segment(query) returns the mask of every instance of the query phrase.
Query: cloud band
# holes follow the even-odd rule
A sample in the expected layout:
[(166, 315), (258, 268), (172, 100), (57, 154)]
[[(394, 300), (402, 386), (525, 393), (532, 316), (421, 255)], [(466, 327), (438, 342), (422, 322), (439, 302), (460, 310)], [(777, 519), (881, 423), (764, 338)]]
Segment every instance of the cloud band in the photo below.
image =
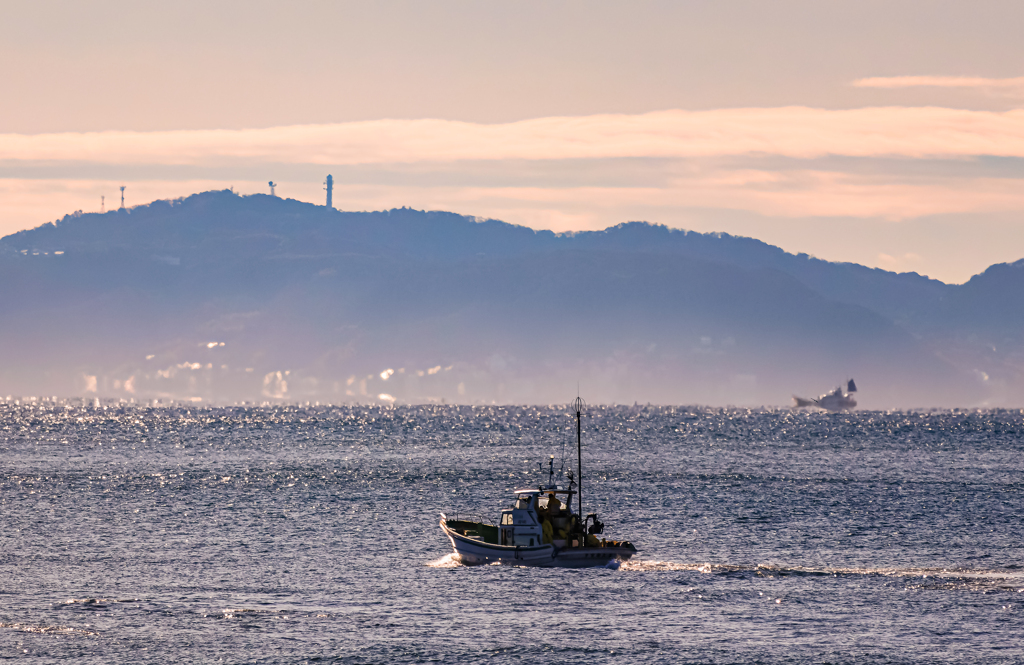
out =
[(920, 87), (959, 88), (976, 88), (1024, 91), (1024, 77), (1006, 78), (958, 77), (950, 76), (896, 76), (892, 77), (873, 77), (858, 79), (851, 84), (855, 87), (893, 89)]
[(444, 120), (383, 120), (322, 125), (285, 126), (260, 129), (74, 133), (28, 135), (0, 134), (0, 160), (8, 162), (66, 162), (128, 165), (137, 164), (204, 165), (236, 160), (329, 165), (403, 163), (473, 160), (547, 159), (591, 159), (633, 157), (682, 158), (758, 154), (808, 158), (836, 155), (863, 157), (957, 158), (980, 155), (1024, 157), (1024, 110), (993, 112), (930, 107), (885, 107), (844, 110), (786, 107), (694, 111), (672, 110), (636, 115), (597, 115), (577, 117), (550, 117), (503, 124), (481, 124)]

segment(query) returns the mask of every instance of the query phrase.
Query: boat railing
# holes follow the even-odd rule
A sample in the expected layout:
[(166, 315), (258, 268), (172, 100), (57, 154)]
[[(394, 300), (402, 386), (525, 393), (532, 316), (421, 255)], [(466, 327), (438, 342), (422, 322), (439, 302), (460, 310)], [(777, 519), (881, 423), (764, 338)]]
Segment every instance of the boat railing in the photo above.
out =
[(457, 521), (477, 523), (492, 526), (496, 526), (492, 520), (483, 517), (477, 514), (469, 513), (462, 513), (456, 512), (454, 513), (445, 513), (446, 521), (451, 522)]

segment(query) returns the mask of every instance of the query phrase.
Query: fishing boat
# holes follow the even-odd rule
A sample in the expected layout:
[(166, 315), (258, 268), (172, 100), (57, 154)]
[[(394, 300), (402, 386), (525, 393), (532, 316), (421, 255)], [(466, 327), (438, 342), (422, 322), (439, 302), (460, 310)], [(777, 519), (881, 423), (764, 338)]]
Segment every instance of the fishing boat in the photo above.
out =
[[(605, 566), (612, 562), (629, 560), (638, 550), (629, 542), (600, 538), (605, 528), (595, 512), (583, 516), (581, 422), (585, 402), (578, 397), (572, 405), (576, 417), (578, 465), (575, 478), (571, 470), (567, 472), (568, 488), (555, 483), (554, 456), (549, 457), (548, 483), (535, 488), (515, 489), (513, 506), (502, 511), (497, 524), (474, 518), (448, 517), (442, 512), (440, 526), (450, 541), (456, 555), (463, 564), (474, 565), (497, 563), (526, 566), (579, 568)], [(577, 500), (577, 512), (572, 511), (573, 498)]]

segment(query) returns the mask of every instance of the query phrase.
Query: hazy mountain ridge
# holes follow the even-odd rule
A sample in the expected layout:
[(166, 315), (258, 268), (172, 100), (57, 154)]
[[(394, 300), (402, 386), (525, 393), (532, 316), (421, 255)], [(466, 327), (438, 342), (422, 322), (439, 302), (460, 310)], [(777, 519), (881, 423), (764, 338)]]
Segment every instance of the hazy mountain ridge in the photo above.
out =
[[(968, 405), (989, 400), (1011, 404), (1021, 392), (1009, 358), (980, 355), (990, 331), (1013, 330), (1013, 315), (1001, 318), (978, 304), (994, 300), (1024, 269), (994, 266), (963, 286), (792, 254), (754, 239), (679, 231), (632, 221), (600, 232), (559, 234), (448, 213), (409, 210), (355, 213), (261, 195), (241, 197), (229, 192), (211, 192), (99, 215), (78, 215), (0, 239), (0, 277), (10, 286), (0, 296), (5, 317), (0, 392), (233, 400), (289, 399), (325, 401), (420, 400), (556, 402), (580, 380), (594, 401), (730, 404), (785, 403), (791, 391), (816, 392), (849, 375), (857, 376), (866, 406)], [(980, 308), (971, 333), (960, 318)], [(997, 392), (985, 382), (998, 375)]]

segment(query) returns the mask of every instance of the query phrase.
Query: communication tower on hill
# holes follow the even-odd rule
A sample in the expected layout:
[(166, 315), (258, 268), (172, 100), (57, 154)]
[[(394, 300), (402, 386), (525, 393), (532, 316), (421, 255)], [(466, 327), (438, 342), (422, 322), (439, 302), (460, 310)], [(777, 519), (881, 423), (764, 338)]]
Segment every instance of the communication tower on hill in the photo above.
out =
[(105, 213), (105, 196), (101, 195), (101, 213)]
[(275, 188), (278, 184), (272, 181), (269, 181), (268, 184), (270, 188), (270, 195), (272, 196), (276, 196), (275, 192)]
[(124, 197), (124, 192), (126, 188), (126, 186), (120, 186), (121, 198), (120, 205), (120, 209), (124, 209), (125, 208)]
[(325, 188), (327, 193), (326, 196), (326, 206), (329, 208), (333, 208), (333, 179), (332, 175), (328, 174), (325, 183), (326, 187)]

